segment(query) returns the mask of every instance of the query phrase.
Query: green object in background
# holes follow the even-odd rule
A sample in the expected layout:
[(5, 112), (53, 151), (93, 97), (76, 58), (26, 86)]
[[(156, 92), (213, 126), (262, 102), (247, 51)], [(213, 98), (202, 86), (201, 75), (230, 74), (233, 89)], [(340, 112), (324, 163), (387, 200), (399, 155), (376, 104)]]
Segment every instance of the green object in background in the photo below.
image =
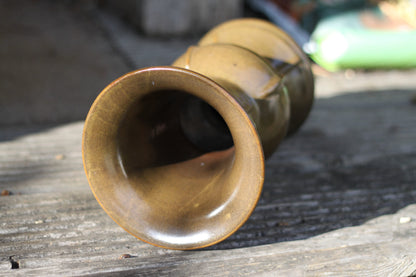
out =
[[(369, 29), (361, 23), (360, 16), (360, 12), (350, 12), (322, 20), (317, 27), (312, 35), (312, 43), (314, 46), (310, 54), (312, 59), (320, 65), (329, 70), (334, 71), (338, 69), (353, 68), (409, 68), (416, 67), (416, 30), (385, 30)], [(377, 16), (382, 16), (376, 8), (373, 12)]]

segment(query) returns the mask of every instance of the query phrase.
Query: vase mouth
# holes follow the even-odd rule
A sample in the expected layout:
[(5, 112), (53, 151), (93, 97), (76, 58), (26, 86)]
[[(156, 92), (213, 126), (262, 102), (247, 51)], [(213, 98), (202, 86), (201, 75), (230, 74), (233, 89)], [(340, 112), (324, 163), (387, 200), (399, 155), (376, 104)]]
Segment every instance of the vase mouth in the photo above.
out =
[[(127, 74), (114, 81), (102, 91), (93, 104), (85, 122), (82, 148), (84, 167), (91, 189), (97, 200), (111, 218), (133, 236), (151, 244), (170, 249), (196, 249), (215, 244), (225, 239), (237, 230), (248, 218), (257, 204), (264, 180), (264, 153), (256, 129), (248, 114), (225, 89), (212, 80), (190, 70), (169, 66), (140, 69)], [(208, 123), (196, 116), (191, 121), (181, 119), (185, 113), (191, 118), (198, 109), (189, 109), (183, 113), (185, 103), (195, 103), (195, 100), (208, 109), (212, 119), (206, 120), (221, 126), (221, 130), (212, 129), (215, 134), (204, 141), (221, 140), (223, 136), (227, 142), (213, 143), (204, 149), (205, 142), (193, 137), (209, 129)], [(183, 128), (190, 129), (194, 124), (203, 126), (191, 131), (184, 131)]]

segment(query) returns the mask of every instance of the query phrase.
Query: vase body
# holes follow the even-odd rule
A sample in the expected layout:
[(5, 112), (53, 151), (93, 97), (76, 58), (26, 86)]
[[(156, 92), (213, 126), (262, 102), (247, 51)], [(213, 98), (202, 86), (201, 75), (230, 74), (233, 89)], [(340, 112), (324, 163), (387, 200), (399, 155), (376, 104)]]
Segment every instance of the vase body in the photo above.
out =
[[(200, 41), (199, 45), (191, 47), (170, 66), (153, 67), (136, 70), (121, 77), (106, 87), (96, 99), (86, 119), (83, 136), (83, 162), (90, 186), (97, 200), (110, 217), (131, 234), (144, 241), (157, 246), (174, 249), (194, 249), (210, 246), (223, 240), (236, 231), (248, 218), (254, 209), (259, 198), (264, 180), (264, 159), (272, 154), (287, 134), (296, 131), (309, 113), (313, 97), (313, 80), (307, 60), (296, 46), (283, 41), (289, 39), (270, 23), (248, 19), (231, 21), (216, 28)], [(261, 25), (270, 38), (261, 47), (247, 39), (238, 43), (238, 36), (232, 41), (223, 41), (220, 37), (231, 30), (249, 26), (256, 28)], [(281, 57), (271, 55), (265, 50), (282, 47)], [(299, 119), (293, 120), (295, 112), (299, 114)], [(284, 38), (276, 37), (275, 31)]]

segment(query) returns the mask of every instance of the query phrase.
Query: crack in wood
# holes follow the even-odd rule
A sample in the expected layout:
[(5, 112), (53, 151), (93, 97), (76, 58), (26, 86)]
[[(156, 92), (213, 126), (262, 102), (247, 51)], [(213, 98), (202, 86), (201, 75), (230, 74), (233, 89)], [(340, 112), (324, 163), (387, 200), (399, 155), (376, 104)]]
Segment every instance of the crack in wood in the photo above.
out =
[(14, 256), (9, 256), (9, 260), (11, 264), (11, 269), (18, 269), (20, 268), (20, 264), (19, 261), (14, 260), (14, 258), (13, 258)]

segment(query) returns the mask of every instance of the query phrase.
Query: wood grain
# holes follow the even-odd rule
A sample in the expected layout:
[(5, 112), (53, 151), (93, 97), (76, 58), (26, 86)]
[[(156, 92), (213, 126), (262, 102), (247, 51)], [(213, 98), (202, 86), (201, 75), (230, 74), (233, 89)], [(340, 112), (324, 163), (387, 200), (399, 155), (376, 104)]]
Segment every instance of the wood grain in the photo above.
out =
[[(300, 132), (287, 140), (267, 163), (265, 187), (260, 202), (250, 219), (238, 232), (222, 243), (204, 250), (183, 252), (160, 249), (138, 241), (118, 227), (101, 209), (91, 194), (83, 172), (80, 150), (82, 122), (57, 126), (3, 127), (0, 136), (0, 189), (10, 191), (13, 195), (0, 197), (0, 275), (86, 275), (90, 274), (170, 276), (239, 275), (286, 276), (409, 276), (416, 273), (416, 261), (416, 134), (414, 124), (415, 106), (410, 102), (413, 91), (378, 91), (343, 95), (318, 100), (310, 118)], [(11, 269), (11, 260), (18, 262), (20, 269)], [(411, 218), (409, 223), (400, 223), (400, 218)], [(119, 259), (122, 254), (131, 254), (131, 258)]]

